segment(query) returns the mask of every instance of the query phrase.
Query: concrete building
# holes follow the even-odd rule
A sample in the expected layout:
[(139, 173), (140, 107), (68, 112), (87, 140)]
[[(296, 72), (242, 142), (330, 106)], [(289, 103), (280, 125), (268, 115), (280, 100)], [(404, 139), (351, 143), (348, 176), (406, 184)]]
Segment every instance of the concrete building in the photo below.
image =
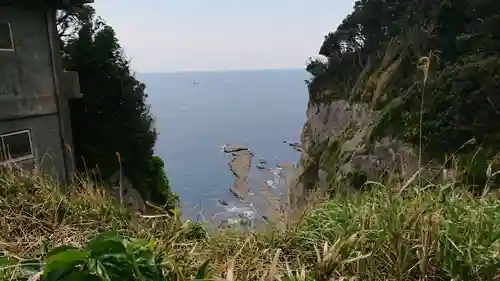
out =
[(76, 98), (80, 95), (77, 73), (63, 71), (60, 54), (60, 47), (56, 24), (56, 10), (67, 6), (88, 3), (93, 0), (0, 0), (0, 165), (15, 164), (23, 168), (38, 167), (43, 171), (53, 173), (63, 183), (70, 181), (74, 160), (72, 149), (72, 135), (69, 112), (68, 99)]

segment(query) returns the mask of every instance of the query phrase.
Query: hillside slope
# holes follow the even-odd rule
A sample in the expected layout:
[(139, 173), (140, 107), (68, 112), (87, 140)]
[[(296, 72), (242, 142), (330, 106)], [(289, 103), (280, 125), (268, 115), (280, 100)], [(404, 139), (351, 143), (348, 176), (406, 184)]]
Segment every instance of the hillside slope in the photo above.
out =
[[(436, 175), (434, 168), (454, 169), (461, 178), (455, 180), (480, 188), (493, 179), (488, 177), (485, 172), (490, 164), (495, 172), (500, 136), (496, 123), (500, 122), (500, 97), (497, 92), (500, 85), (500, 2), (491, 0), (390, 1), (362, 0), (356, 2), (353, 12), (347, 16), (335, 31), (327, 35), (319, 53), (327, 59), (312, 59), (307, 68), (314, 77), (308, 82), (310, 97), (308, 120), (303, 131), (303, 141), (307, 149), (304, 157), (307, 183), (310, 187), (318, 185), (331, 189), (340, 182), (358, 186), (369, 180), (380, 179), (403, 182), (421, 167), (428, 166), (426, 179), (433, 179)], [(450, 160), (449, 155), (454, 155), (454, 161)]]

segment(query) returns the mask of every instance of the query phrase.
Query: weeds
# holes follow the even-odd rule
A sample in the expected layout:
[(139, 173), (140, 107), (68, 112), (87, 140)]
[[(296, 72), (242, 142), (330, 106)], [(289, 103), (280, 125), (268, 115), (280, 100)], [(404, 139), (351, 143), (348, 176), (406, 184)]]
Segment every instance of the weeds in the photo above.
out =
[[(10, 260), (6, 259), (4, 263), (4, 269), (10, 266), (16, 268), (37, 267), (41, 269), (32, 279), (37, 279), (42, 281), (81, 280), (109, 281), (114, 280), (132, 281), (139, 280), (157, 280), (170, 281), (183, 279), (181, 273), (176, 271), (174, 266), (157, 251), (154, 240), (147, 241), (136, 239), (132, 241), (112, 232), (107, 232), (98, 235), (90, 240), (85, 249), (64, 245), (51, 250), (43, 256), (43, 261), (39, 264), (9, 264)], [(206, 277), (208, 262), (201, 266), (196, 275), (196, 280), (202, 280)], [(22, 277), (21, 271), (13, 271), (12, 277), (16, 279)]]
[(410, 184), (403, 191), (379, 186), (355, 196), (344, 195), (331, 199), (327, 204), (305, 215), (298, 226), (287, 232), (272, 231), (249, 233), (224, 231), (214, 232), (200, 224), (179, 221), (178, 215), (141, 217), (131, 220), (131, 215), (113, 204), (91, 182), (83, 181), (66, 194), (58, 193), (52, 181), (33, 175), (8, 173), (0, 178), (0, 250), (3, 256), (0, 261), (0, 280), (75, 280), (193, 280), (197, 279), (234, 281), (238, 280), (309, 281), (346, 280), (500, 280), (500, 204), (498, 191), (491, 191), (480, 198), (451, 184), (421, 187)]

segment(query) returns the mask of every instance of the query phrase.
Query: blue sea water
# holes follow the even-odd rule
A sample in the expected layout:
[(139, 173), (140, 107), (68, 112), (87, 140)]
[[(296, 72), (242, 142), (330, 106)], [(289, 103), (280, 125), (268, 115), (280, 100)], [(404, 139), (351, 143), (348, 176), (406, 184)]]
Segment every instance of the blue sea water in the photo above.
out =
[[(155, 119), (155, 126), (159, 134), (154, 152), (164, 160), (172, 189), (179, 194), (183, 205), (183, 212), (194, 218), (200, 210), (206, 215), (211, 215), (219, 211), (216, 202), (220, 198), (229, 202), (234, 199), (228, 189), (235, 179), (228, 167), (229, 158), (221, 152), (221, 146), (228, 143), (238, 143), (249, 147), (254, 154), (253, 167), (258, 163), (259, 156), (265, 158), (270, 166), (274, 166), (281, 162), (296, 162), (300, 155), (282, 141), (298, 141), (306, 116), (308, 95), (305, 81), (310, 76), (303, 70), (258, 70), (252, 71), (194, 72), (140, 74), (139, 79), (147, 85), (148, 101)], [(265, 181), (271, 175), (253, 168), (250, 175), (252, 183)]]

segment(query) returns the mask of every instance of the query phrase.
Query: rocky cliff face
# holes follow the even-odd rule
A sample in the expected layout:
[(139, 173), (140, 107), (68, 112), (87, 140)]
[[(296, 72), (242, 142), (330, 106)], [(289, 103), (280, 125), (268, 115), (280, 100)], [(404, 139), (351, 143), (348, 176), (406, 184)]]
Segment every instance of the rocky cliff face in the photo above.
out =
[(302, 189), (295, 188), (295, 192), (302, 194), (307, 190), (317, 189), (323, 192), (332, 191), (338, 188), (350, 188), (355, 189), (360, 187), (367, 181), (375, 181), (383, 179), (389, 179), (396, 182), (402, 182), (416, 173), (418, 169), (418, 157), (415, 150), (398, 140), (388, 137), (382, 138), (375, 141), (370, 138), (373, 127), (379, 121), (380, 113), (371, 109), (368, 104), (350, 104), (344, 100), (340, 100), (327, 104), (309, 104), (307, 112), (307, 120), (303, 128), (301, 139), (303, 150), (300, 165), (302, 169), (300, 179)]

